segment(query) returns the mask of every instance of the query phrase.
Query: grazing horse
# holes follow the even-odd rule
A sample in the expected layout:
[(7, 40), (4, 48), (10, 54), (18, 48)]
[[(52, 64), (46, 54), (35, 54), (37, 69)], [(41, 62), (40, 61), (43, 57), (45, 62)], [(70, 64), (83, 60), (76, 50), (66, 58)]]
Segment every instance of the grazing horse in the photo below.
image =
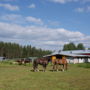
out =
[(53, 70), (53, 71), (56, 70), (58, 71), (58, 66), (61, 65), (62, 65), (62, 71), (67, 70), (67, 66), (68, 64), (66, 59), (64, 58), (60, 59), (56, 59), (52, 60)]
[(16, 63), (17, 61), (19, 65), (23, 65), (22, 64), (26, 65), (26, 63), (30, 63), (31, 61), (31, 59), (19, 59), (21, 60), (16, 60)]
[(25, 66), (27, 62), (28, 63), (32, 62), (32, 60), (30, 59), (25, 59), (23, 62)]
[(16, 61), (19, 65), (23, 65), (22, 64), (21, 58), (20, 60), (16, 60)]
[(38, 65), (42, 65), (43, 67), (43, 71), (45, 72), (47, 66), (49, 61), (49, 59), (45, 58), (38, 58), (40, 59), (35, 59), (33, 62), (33, 70), (36, 71), (40, 71), (38, 69)]

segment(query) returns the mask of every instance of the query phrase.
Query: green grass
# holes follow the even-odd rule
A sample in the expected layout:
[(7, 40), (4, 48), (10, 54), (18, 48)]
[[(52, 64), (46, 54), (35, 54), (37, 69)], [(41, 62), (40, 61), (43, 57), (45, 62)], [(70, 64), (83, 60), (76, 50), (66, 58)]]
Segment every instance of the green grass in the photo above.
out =
[[(68, 71), (62, 72), (61, 71), (57, 72), (51, 72), (52, 67), (49, 65), (46, 72), (32, 72), (31, 69), (32, 71), (32, 66), (31, 64), (26, 66), (22, 65), (15, 65), (8, 63), (0, 63), (0, 90), (89, 90), (90, 88), (90, 70), (89, 68), (85, 68), (77, 67), (77, 65), (69, 65)], [(43, 69), (41, 68), (43, 67), (39, 66), (40, 69)]]
[(82, 63), (77, 65), (79, 66), (77, 67), (89, 68), (90, 68), (90, 63)]

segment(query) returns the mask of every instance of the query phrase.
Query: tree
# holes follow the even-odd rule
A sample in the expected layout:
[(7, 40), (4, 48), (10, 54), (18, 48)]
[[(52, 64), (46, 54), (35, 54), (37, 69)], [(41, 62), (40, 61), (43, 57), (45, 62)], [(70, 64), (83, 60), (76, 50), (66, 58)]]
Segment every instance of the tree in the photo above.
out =
[(90, 50), (90, 48), (87, 49)]
[(80, 42), (77, 46), (77, 50), (85, 50), (85, 48), (83, 44), (81, 43)]
[(71, 42), (72, 43), (66, 44), (64, 45), (63, 50), (63, 51), (72, 50), (85, 50), (85, 48), (83, 44), (81, 43), (80, 43), (76, 46), (75, 44)]
[(63, 50), (63, 51), (72, 50), (76, 50), (76, 48), (75, 44), (71, 42), (72, 43), (66, 44), (64, 45)]
[(32, 56), (39, 57), (49, 54), (51, 54), (51, 51), (47, 50), (37, 49), (36, 47), (32, 47), (31, 45), (26, 46), (22, 46), (16, 43), (10, 43), (0, 42), (0, 56), (3, 56), (7, 58), (24, 58)]

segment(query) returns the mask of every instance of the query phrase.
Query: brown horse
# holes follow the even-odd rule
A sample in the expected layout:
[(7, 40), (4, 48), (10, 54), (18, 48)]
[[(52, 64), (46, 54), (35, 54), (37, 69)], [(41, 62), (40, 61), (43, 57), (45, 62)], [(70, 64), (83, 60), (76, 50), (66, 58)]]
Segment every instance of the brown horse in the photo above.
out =
[(22, 63), (21, 59), (15, 61), (18, 63), (18, 65), (22, 65)]
[(38, 65), (42, 65), (43, 67), (43, 71), (45, 72), (47, 66), (49, 61), (49, 59), (45, 58), (38, 58), (40, 59), (35, 59), (33, 62), (33, 70), (35, 71), (39, 71), (38, 66)]
[(26, 63), (30, 63), (31, 61), (31, 59), (20, 59), (15, 61), (18, 62), (19, 65), (23, 65), (22, 64), (26, 65)]
[(53, 71), (56, 70), (58, 71), (59, 70), (58, 66), (60, 65), (61, 66), (62, 64), (62, 71), (67, 70), (67, 66), (68, 64), (66, 59), (64, 58), (62, 59), (56, 59), (52, 60), (53, 70)]

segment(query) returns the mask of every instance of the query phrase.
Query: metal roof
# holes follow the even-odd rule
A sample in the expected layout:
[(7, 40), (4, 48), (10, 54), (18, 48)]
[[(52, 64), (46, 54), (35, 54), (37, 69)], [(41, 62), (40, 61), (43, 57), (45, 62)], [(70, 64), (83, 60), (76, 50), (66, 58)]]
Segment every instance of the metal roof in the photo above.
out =
[(81, 53), (90, 53), (90, 50), (72, 50), (68, 51), (63, 51), (59, 52), (55, 51), (58, 53), (72, 53), (76, 54)]
[(57, 52), (59, 51), (54, 52), (51, 54), (45, 56), (43, 57), (49, 56), (58, 55), (62, 55), (74, 57), (90, 57), (90, 55), (80, 55), (80, 53), (90, 53), (90, 50), (75, 50), (71, 51), (63, 51)]

